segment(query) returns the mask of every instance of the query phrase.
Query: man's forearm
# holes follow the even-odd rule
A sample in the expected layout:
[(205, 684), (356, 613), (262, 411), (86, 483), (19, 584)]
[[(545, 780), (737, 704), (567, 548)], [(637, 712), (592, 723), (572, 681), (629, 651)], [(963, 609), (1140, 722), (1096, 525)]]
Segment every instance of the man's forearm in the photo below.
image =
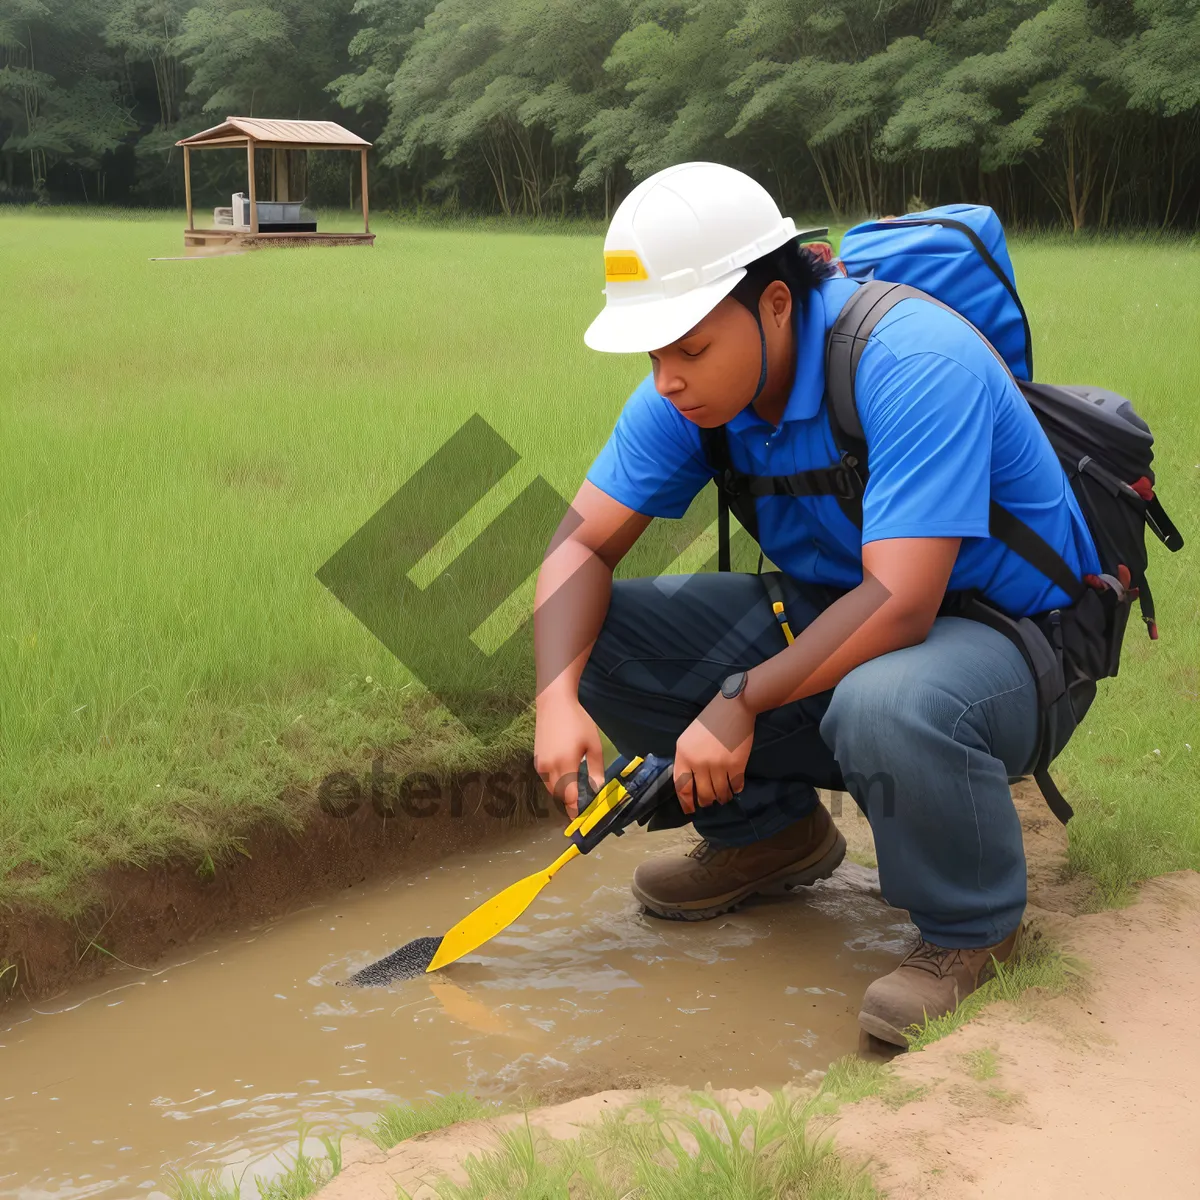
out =
[(749, 671), (743, 700), (753, 712), (764, 712), (832, 688), (855, 667), (882, 654), (921, 642), (928, 632), (929, 619), (906, 599), (894, 595), (875, 577), (867, 573), (862, 584), (828, 607), (784, 650)]
[(613, 580), (613, 571), (596, 553), (580, 542), (568, 538), (555, 545), (543, 562), (535, 592), (534, 629), (538, 700), (555, 697), (577, 700), (579, 681), (610, 605)]

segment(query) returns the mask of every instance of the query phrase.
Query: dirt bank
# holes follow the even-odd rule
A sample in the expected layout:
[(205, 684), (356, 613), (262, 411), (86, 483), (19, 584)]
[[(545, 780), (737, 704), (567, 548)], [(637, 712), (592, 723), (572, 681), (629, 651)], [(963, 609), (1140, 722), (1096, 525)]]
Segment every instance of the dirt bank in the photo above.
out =
[(403, 813), (384, 819), (366, 802), (348, 816), (335, 817), (315, 805), (302, 831), (294, 834), (274, 825), (253, 827), (246, 832), (243, 851), (200, 871), (194, 861), (109, 869), (90, 882), (95, 903), (74, 921), (28, 908), (0, 910), (0, 963), (17, 967), (0, 980), (0, 1008), (15, 1002), (43, 999), (126, 964), (149, 968), (167, 953), (207, 935), (221, 934), (268, 921), (341, 891), (366, 885), (401, 869), (416, 869), (452, 853), (477, 847), (540, 819), (559, 819), (529, 759), (508, 766), (510, 800), (503, 805), (488, 802), (477, 773), (447, 778), (438, 795), (447, 802), (424, 805), (435, 810), (424, 819)]

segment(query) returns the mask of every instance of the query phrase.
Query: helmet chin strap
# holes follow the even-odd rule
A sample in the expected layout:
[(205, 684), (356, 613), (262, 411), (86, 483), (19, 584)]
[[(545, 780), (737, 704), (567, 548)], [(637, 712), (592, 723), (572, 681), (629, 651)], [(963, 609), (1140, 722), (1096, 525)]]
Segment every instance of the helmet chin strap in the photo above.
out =
[(761, 317), (756, 306), (753, 314), (755, 318), (760, 338), (761, 352), (761, 366), (759, 380), (754, 395), (748, 405), (753, 405), (762, 393), (766, 385), (768, 372), (767, 347)]

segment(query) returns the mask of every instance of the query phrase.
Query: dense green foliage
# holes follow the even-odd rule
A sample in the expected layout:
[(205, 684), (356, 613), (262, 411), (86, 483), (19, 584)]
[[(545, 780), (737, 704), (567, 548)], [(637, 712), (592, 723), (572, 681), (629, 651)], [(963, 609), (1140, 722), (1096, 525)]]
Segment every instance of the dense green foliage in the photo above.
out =
[[(526, 214), (606, 214), (636, 180), (672, 162), (705, 157), (749, 170), (794, 211), (893, 212), (962, 199), (991, 203), (1009, 223), (1089, 228), (1136, 225), (1195, 227), (1200, 210), (1200, 0), (86, 0), (0, 0), (0, 196), (178, 205), (183, 185), (175, 139), (233, 114), (341, 119), (376, 143), (374, 194), (385, 205)], [(353, 172), (334, 155), (313, 156), (309, 198), (320, 204), (353, 202)], [(236, 155), (200, 155), (198, 186), (204, 204), (238, 187), (244, 165)]]

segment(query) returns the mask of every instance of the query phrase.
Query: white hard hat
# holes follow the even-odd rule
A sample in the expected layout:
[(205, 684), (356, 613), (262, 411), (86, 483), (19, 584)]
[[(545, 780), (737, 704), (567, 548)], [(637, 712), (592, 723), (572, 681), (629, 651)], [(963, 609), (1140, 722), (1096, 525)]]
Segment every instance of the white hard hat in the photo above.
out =
[(662, 347), (685, 335), (727, 295), (746, 274), (745, 266), (799, 235), (793, 220), (783, 216), (768, 191), (745, 173), (716, 163), (694, 162), (672, 166), (647, 178), (633, 190), (615, 211), (604, 242), (606, 306), (585, 332), (584, 342), (594, 350), (620, 353), (643, 352)]

